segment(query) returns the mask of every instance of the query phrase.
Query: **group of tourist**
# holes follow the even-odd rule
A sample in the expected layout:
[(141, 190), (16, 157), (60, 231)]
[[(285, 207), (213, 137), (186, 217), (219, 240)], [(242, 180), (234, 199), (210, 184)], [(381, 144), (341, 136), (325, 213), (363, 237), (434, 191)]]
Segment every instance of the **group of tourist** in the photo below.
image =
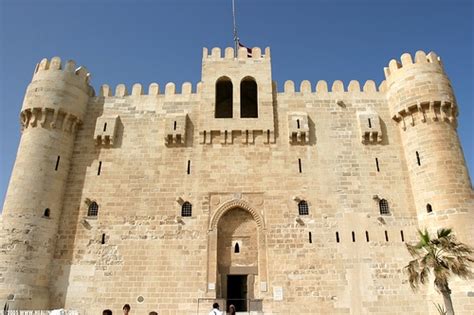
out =
[[(213, 305), (213, 309), (210, 311), (209, 315), (220, 315), (224, 314), (219, 310), (220, 307), (218, 303), (214, 303)], [(123, 315), (129, 315), (131, 308), (129, 304), (125, 304), (123, 307)], [(236, 314), (236, 310), (234, 305), (230, 305), (229, 308), (229, 315), (234, 315)], [(109, 309), (105, 309), (107, 310), (103, 310), (103, 314), (101, 315), (112, 315), (112, 311)], [(148, 315), (158, 315), (158, 313), (154, 311), (150, 311)]]
[[(130, 305), (129, 304), (125, 304), (123, 307), (123, 313), (124, 315), (128, 315), (131, 309)], [(101, 315), (112, 315), (112, 311), (109, 309), (105, 309), (107, 310), (103, 310), (103, 314)], [(158, 313), (154, 311), (150, 311), (148, 315), (158, 315)]]
[[(218, 303), (214, 303), (213, 305), (213, 309), (210, 311), (208, 315), (220, 315), (224, 314), (219, 310), (219, 306), (220, 307)], [(234, 305), (231, 304), (229, 307), (229, 310), (228, 315), (234, 315), (236, 314), (236, 310)]]

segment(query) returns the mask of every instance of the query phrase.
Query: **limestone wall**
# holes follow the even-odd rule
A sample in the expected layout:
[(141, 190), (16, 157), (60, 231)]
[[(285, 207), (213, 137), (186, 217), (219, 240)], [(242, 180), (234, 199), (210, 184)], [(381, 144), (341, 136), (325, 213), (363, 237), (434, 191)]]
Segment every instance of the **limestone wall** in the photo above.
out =
[[(234, 50), (227, 48), (222, 56), (220, 49), (204, 50), (202, 80), (195, 86), (185, 82), (178, 93), (174, 83), (166, 83), (163, 94), (155, 82), (145, 92), (139, 83), (130, 88), (120, 84), (114, 89), (104, 84), (97, 96), (91, 96), (76, 138), (68, 176), (64, 186), (63, 206), (50, 276), (51, 307), (81, 309), (86, 304), (88, 313), (98, 313), (107, 308), (119, 313), (124, 303), (130, 303), (135, 314), (156, 310), (163, 314), (196, 314), (199, 299), (216, 299), (225, 303), (226, 275), (249, 274), (247, 297), (262, 301), (264, 314), (437, 314), (432, 303), (442, 301), (429, 287), (413, 294), (401, 269), (410, 259), (404, 243), (415, 241), (419, 220), (418, 202), (427, 195), (412, 178), (411, 141), (400, 128), (401, 119), (393, 116), (400, 106), (383, 81), (378, 88), (371, 79), (363, 84), (353, 80), (345, 87), (342, 81), (311, 83), (305, 80), (295, 90), (295, 82), (287, 81), (280, 93), (271, 79), (270, 51), (254, 50), (256, 55), (250, 59), (242, 49), (237, 59), (232, 58)], [(215, 81), (224, 75), (233, 81), (234, 118), (215, 120), (213, 111), (215, 104)], [(240, 80), (253, 77), (258, 85), (259, 118), (239, 118)], [(467, 293), (473, 290), (466, 282), (453, 282), (453, 297), (457, 314), (469, 314), (474, 305)], [(304, 199), (309, 207), (309, 215), (299, 215), (298, 203)], [(192, 217), (181, 216), (184, 202), (192, 203)], [(99, 205), (98, 216), (88, 216), (88, 208), (95, 202)], [(452, 152), (459, 158), (460, 147), (447, 144), (444, 152)], [(389, 203), (388, 214), (381, 215), (379, 205), (382, 199)], [(455, 128), (443, 130), (453, 140)], [(427, 123), (421, 133), (426, 136), (431, 125)], [(238, 240), (240, 253), (234, 253)]]

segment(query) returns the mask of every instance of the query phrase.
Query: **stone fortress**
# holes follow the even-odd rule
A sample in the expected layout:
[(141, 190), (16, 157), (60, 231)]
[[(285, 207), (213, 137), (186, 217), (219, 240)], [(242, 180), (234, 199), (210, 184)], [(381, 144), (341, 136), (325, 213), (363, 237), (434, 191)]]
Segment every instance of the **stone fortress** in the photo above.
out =
[[(206, 314), (215, 298), (224, 307), (234, 303), (240, 311), (254, 311), (259, 314), (438, 314), (433, 304), (443, 302), (431, 285), (413, 294), (402, 268), (411, 260), (404, 243), (417, 241), (416, 229), (452, 227), (460, 241), (474, 245), (474, 201), (472, 187), (456, 130), (458, 108), (452, 88), (439, 57), (434, 53), (403, 54), (400, 61), (392, 60), (384, 70), (386, 79), (378, 87), (370, 80), (364, 83), (335, 81), (330, 88), (324, 80), (314, 85), (304, 80), (298, 89), (288, 80), (280, 93), (272, 81), (270, 49), (253, 48), (251, 55), (242, 47), (235, 57), (233, 48), (203, 50), (201, 81), (195, 87), (185, 82), (178, 93), (174, 83), (167, 83), (163, 93), (155, 82), (146, 91), (137, 83), (129, 90), (122, 83), (113, 90), (104, 84), (97, 95), (89, 84), (89, 72), (71, 61), (64, 63), (57, 57), (42, 60), (36, 67), (20, 113), (22, 135), (1, 218), (0, 245), (0, 303), (9, 303), (11, 309), (73, 309), (85, 314), (98, 314), (107, 307), (118, 313), (125, 302), (131, 304), (134, 315), (156, 310), (163, 314)], [(453, 279), (451, 283), (456, 314), (474, 314), (474, 282)]]

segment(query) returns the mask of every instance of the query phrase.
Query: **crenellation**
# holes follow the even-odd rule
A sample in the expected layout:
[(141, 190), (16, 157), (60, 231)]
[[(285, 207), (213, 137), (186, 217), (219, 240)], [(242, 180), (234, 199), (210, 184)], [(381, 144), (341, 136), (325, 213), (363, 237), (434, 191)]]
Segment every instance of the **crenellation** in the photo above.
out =
[(331, 92), (344, 92), (344, 83), (340, 80), (335, 80), (332, 85)]
[(291, 80), (286, 80), (284, 84), (284, 93), (289, 94), (295, 93), (295, 86), (293, 81)]
[(360, 85), (360, 83), (356, 80), (351, 80), (348, 86), (348, 88), (347, 92), (361, 92)]
[(160, 89), (158, 84), (156, 83), (151, 83), (149, 86), (148, 91), (148, 95), (150, 95), (155, 96), (160, 94)]
[(107, 97), (112, 96), (112, 92), (109, 86), (110, 85), (104, 84), (102, 85), (101, 86), (99, 92), (99, 97)]
[(310, 81), (306, 80), (302, 80), (300, 86), (300, 92), (303, 93), (311, 93), (312, 91), (311, 89), (311, 85)]
[(132, 91), (131, 95), (134, 96), (139, 96), (143, 95), (143, 89), (141, 84), (139, 83), (135, 83), (132, 88)]
[(328, 86), (327, 82), (323, 80), (319, 80), (317, 83), (315, 90), (316, 90), (316, 93), (326, 93), (330, 90), (328, 90)]
[(165, 86), (165, 96), (175, 95), (176, 94), (176, 90), (175, 83), (171, 82), (168, 82)]
[[(413, 294), (402, 271), (409, 257), (404, 243), (416, 241), (416, 228), (453, 227), (457, 237), (470, 244), (474, 238), (473, 193), (456, 130), (458, 109), (452, 88), (436, 53), (404, 54), (385, 68), (386, 80), (377, 85), (372, 79), (364, 82), (335, 80), (331, 85), (321, 79), (318, 83), (286, 81), (280, 93), (272, 77), (269, 48), (238, 49), (218, 48), (203, 49), (202, 76), (194, 89), (190, 82), (184, 82), (178, 92), (173, 81), (161, 86), (151, 82), (146, 92), (140, 82), (128, 87), (121, 83), (113, 90), (104, 83), (95, 98), (85, 68), (76, 69), (75, 62), (62, 66), (58, 57), (38, 63), (20, 112), (21, 140), (0, 222), (0, 251), (6, 255), (0, 262), (0, 297), (15, 294), (11, 308), (73, 308), (89, 314), (102, 312), (107, 307), (117, 312), (127, 302), (137, 314), (156, 309), (161, 314), (195, 314), (197, 307), (207, 310), (215, 299), (227, 310), (230, 289), (240, 287), (264, 314), (381, 314), (394, 313), (425, 314), (433, 310), (429, 300), (439, 301), (432, 288)], [(471, 289), (466, 281), (455, 280), (452, 295), (458, 314), (467, 315), (473, 306), (466, 293)]]
[(249, 60), (270, 59), (270, 48), (268, 47), (265, 48), (265, 54), (262, 54), (261, 48), (255, 47), (251, 48), (251, 55), (247, 50), (247, 48), (243, 47), (239, 47), (237, 51), (237, 59), (235, 56), (233, 47), (228, 47), (224, 48), (224, 55), (222, 55), (222, 50), (218, 47), (213, 47), (210, 51), (210, 55), (208, 48), (203, 48), (203, 62), (212, 61), (227, 60), (231, 61), (238, 60)]
[(115, 89), (115, 93), (114, 96), (117, 97), (123, 97), (128, 95), (128, 91), (126, 85), (124, 84), (118, 84)]

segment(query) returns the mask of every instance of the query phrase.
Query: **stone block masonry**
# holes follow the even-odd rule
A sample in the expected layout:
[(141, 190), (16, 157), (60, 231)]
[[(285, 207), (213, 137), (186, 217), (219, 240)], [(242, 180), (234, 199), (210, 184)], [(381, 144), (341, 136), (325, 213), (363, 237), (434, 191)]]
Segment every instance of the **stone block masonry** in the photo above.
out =
[[(201, 81), (194, 86), (186, 81), (178, 93), (174, 83), (166, 83), (163, 93), (155, 82), (145, 90), (139, 83), (129, 89), (121, 83), (114, 89), (104, 84), (96, 95), (89, 83), (89, 72), (69, 61), (64, 65), (58, 57), (41, 61), (28, 88), (20, 117), (23, 132), (0, 223), (0, 301), (18, 309), (68, 308), (92, 314), (109, 308), (118, 313), (126, 302), (136, 314), (157, 310), (161, 314), (195, 314), (202, 301), (219, 300), (224, 308), (233, 303), (241, 311), (259, 311), (269, 314), (436, 314), (432, 302), (441, 302), (441, 297), (429, 286), (413, 294), (401, 269), (410, 259), (404, 243), (416, 241), (416, 228), (452, 227), (461, 241), (473, 245), (474, 201), (472, 188), (456, 130), (458, 106), (439, 56), (417, 52), (414, 58), (406, 54), (385, 69), (386, 80), (377, 87), (374, 81), (351, 81), (346, 88), (342, 81), (311, 83), (305, 79), (297, 89), (294, 82), (288, 80), (280, 93), (272, 80), (270, 49), (253, 48), (251, 56), (243, 48), (235, 59), (233, 48), (203, 50)], [(457, 314), (471, 314), (474, 308), (473, 288), (469, 281), (454, 280), (451, 285)]]

